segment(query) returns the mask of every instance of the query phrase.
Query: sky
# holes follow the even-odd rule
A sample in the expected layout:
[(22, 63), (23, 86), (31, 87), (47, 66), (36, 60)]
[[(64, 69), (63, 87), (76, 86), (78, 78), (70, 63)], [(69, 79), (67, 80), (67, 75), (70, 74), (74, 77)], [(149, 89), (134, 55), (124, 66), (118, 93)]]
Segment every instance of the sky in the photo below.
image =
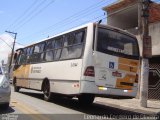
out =
[(116, 1), (117, 0), (1, 0), (0, 9), (0, 63), (3, 58), (6, 62), (6, 56), (11, 52), (11, 48), (9, 47), (12, 47), (13, 43), (14, 34), (9, 34), (4, 31), (9, 31), (17, 33), (17, 37), (16, 42), (17, 47), (16, 48), (25, 46), (34, 42), (39, 41), (49, 36), (51, 37), (52, 36), (70, 29), (83, 24), (90, 22), (95, 22), (101, 20), (99, 19), (103, 19), (103, 23), (106, 23), (106, 18), (105, 20), (106, 15), (102, 8)]
[[(5, 33), (6, 30), (9, 31), (17, 33), (16, 45), (20, 47), (39, 41), (40, 41), (45, 38), (50, 37), (57, 34), (89, 22), (96, 22), (100, 20), (101, 19), (103, 19), (103, 23), (107, 24), (106, 23), (106, 15), (102, 8), (113, 3), (117, 1), (118, 0), (1, 0), (0, 9), (0, 38), (7, 39), (6, 40), (7, 44), (14, 45), (13, 44), (13, 40), (9, 39), (14, 37), (15, 36), (10, 34), (9, 33), (10, 37), (4, 37), (8, 33)], [(0, 62), (2, 58), (3, 60), (2, 53), (3, 50), (3, 54), (8, 54), (9, 51), (11, 51), (11, 48), (6, 45), (2, 50), (1, 46), (3, 46), (4, 42), (0, 39)]]
[[(7, 34), (4, 34), (0, 35), (0, 65), (3, 59), (5, 63), (7, 63), (8, 55), (11, 53), (14, 39), (12, 39), (14, 38)], [(22, 45), (16, 44), (15, 46), (15, 50), (16, 49), (23, 47)]]
[(100, 20), (100, 19), (105, 17), (104, 12), (101, 8), (112, 3), (117, 0), (1, 0), (0, 9), (0, 27), (0, 34), (4, 34), (5, 29), (6, 30), (13, 31), (17, 33), (17, 42), (26, 45), (36, 41), (38, 41), (49, 36), (52, 36), (58, 33), (62, 32), (71, 28), (91, 21), (92, 22)]

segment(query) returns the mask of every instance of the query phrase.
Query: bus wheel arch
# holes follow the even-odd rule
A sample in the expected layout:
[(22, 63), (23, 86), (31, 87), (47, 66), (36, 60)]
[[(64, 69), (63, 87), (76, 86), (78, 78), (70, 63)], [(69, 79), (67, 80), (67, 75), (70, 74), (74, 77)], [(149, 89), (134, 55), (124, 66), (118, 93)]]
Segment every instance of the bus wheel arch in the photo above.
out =
[(51, 86), (50, 88), (50, 82), (48, 78), (44, 78), (44, 80), (43, 80), (41, 89), (43, 92), (44, 96), (44, 100), (47, 101), (51, 101), (52, 97), (52, 94), (50, 90)]
[(17, 86), (17, 79), (18, 78), (14, 77), (13, 80), (14, 92), (19, 92), (20, 88), (21, 87)]

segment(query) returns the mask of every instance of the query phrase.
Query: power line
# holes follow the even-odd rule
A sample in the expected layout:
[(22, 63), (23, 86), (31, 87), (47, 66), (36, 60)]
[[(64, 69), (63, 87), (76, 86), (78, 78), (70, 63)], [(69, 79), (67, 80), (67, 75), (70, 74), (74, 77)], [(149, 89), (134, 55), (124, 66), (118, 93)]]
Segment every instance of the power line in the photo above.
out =
[[(60, 32), (64, 32), (68, 29), (72, 29), (79, 26), (92, 21), (95, 20), (99, 19), (98, 20), (102, 17), (105, 16), (103, 15), (105, 14), (101, 15), (91, 19), (79, 24), (66, 29)], [(69, 25), (68, 23), (66, 26)], [(57, 34), (56, 32), (54, 35)], [(71, 24), (71, 23), (70, 22), (70, 24)], [(57, 30), (57, 29), (56, 28), (56, 30)], [(54, 31), (55, 31), (55, 30), (54, 29)]]
[[(130, 8), (135, 6), (137, 4), (133, 4), (135, 5), (132, 5), (126, 8), (124, 8), (118, 11), (114, 12), (108, 16), (103, 18), (100, 18), (103, 20), (112, 16), (113, 15), (126, 10), (130, 9)], [(76, 25), (77, 26), (91, 21), (95, 19), (91, 19), (91, 20), (86, 21), (83, 23)], [(68, 25), (72, 23), (77, 20), (77, 19), (69, 23), (68, 24), (64, 23), (66, 25), (63, 25), (63, 27)], [(71, 28), (67, 28), (69, 29), (73, 28), (72, 26)], [(61, 28), (60, 26), (59, 28)], [(103, 16), (104, 16), (104, 15), (103, 14)], [(101, 15), (101, 17), (102, 17), (102, 16)], [(60, 25), (61, 25), (61, 24), (60, 23)], [(74, 25), (74, 27), (75, 27), (75, 26)], [(56, 28), (56, 30), (57, 30), (57, 29)], [(55, 30), (54, 29), (54, 31), (55, 31)], [(53, 31), (52, 30), (52, 32), (53, 32)]]
[[(126, 8), (124, 8), (115, 12), (114, 12), (106, 17), (101, 18), (101, 21), (102, 20), (106, 19), (120, 12), (122, 12), (131, 8), (132, 7), (133, 7), (137, 4), (133, 4), (135, 5), (132, 5)], [(67, 29), (71, 29), (75, 27), (83, 24), (91, 21), (97, 19), (95, 18), (90, 20), (83, 22), (85, 23), (81, 23), (73, 27)], [(65, 23), (64, 22), (65, 26), (66, 26), (70, 24), (71, 24), (71, 22), (67, 24)], [(100, 16), (98, 17), (96, 18), (100, 18)], [(63, 33), (65, 31), (64, 29)], [(61, 23), (60, 25), (62, 25)], [(84, 15), (84, 14), (83, 13), (83, 15)], [(101, 17), (102, 17), (103, 16), (101, 16)], [(76, 18), (76, 20), (77, 20), (77, 19)], [(74, 19), (74, 21), (75, 21), (75, 20)], [(73, 21), (72, 20), (72, 22), (73, 22)], [(59, 24), (58, 23), (58, 25), (59, 25)], [(63, 27), (64, 27), (64, 26), (63, 25)], [(56, 30), (57, 30), (57, 29), (56, 28)], [(55, 30), (54, 29), (54, 31), (55, 31)]]
[[(55, 26), (57, 28), (57, 26), (61, 26), (59, 27), (58, 28), (61, 28), (62, 25), (63, 27), (67, 24), (70, 24), (75, 22), (79, 20), (81, 18), (77, 18), (75, 19), (74, 19), (71, 21), (64, 22), (63, 24), (59, 24)], [(43, 33), (41, 34), (44, 34), (50, 32), (54, 29), (54, 27), (49, 29)], [(88, 18), (88, 14), (85, 15), (85, 13), (83, 17), (87, 16)], [(94, 11), (92, 14), (95, 13)], [(89, 15), (91, 15), (90, 13)], [(104, 15), (103, 14), (103, 16), (104, 16)]]
[[(26, 17), (23, 18), (19, 21), (18, 26), (19, 26), (24, 23), (27, 19), (35, 13), (41, 6), (42, 5), (47, 1), (45, 0), (43, 0), (32, 9), (31, 10), (26, 16)], [(16, 27), (17, 27), (17, 26), (16, 25)]]
[[(126, 8), (124, 8), (115, 12), (114, 12), (106, 17), (100, 19), (102, 20), (106, 19), (116, 14), (124, 11), (130, 9), (130, 8), (135, 6), (137, 4), (133, 4), (135, 5), (132, 5)], [(90, 19), (92, 20), (89, 20), (83, 23), (79, 24), (80, 25), (91, 21), (95, 19)], [(98, 16), (97, 18), (99, 18)], [(103, 16), (104, 16), (104, 15), (103, 14)], [(101, 15), (101, 17), (102, 17), (102, 16)], [(64, 26), (63, 25), (63, 27), (64, 27)], [(72, 26), (72, 28), (73, 28), (73, 27)], [(70, 29), (71, 29), (71, 28), (70, 27)], [(57, 30), (57, 29), (56, 28), (56, 30)], [(55, 31), (55, 30), (54, 29), (54, 31)]]
[(18, 42), (16, 42), (14, 43), (24, 46), (26, 46)]
[[(20, 29), (22, 26), (26, 24), (39, 14), (53, 3), (56, 1), (54, 0), (52, 0), (52, 1), (48, 3), (48, 4), (43, 7), (38, 11), (34, 14), (32, 14), (32, 16), (20, 25), (16, 28), (16, 30)], [(45, 0), (44, 1), (45, 3)]]
[[(6, 45), (12, 49), (12, 48), (5, 40), (0, 37), (0, 38)], [(16, 42), (14, 43), (24, 46), (26, 46), (18, 42)]]
[[(54, 35), (56, 35), (56, 34), (64, 32), (69, 29), (72, 29), (79, 26), (92, 21), (95, 20), (99, 19), (97, 20), (100, 21), (98, 20), (103, 16), (105, 15), (103, 13), (103, 15), (95, 17), (96, 18), (93, 18), (84, 22), (77, 25), (71, 27), (63, 30), (63, 31), (55, 33)], [(69, 25), (68, 23), (66, 26)], [(97, 22), (96, 20), (95, 22)], [(106, 18), (106, 17), (105, 16), (105, 18)], [(71, 24), (71, 23), (70, 22), (70, 24)], [(56, 28), (56, 30), (57, 30), (57, 29)], [(55, 31), (55, 30), (54, 29), (54, 31)], [(53, 35), (52, 34), (52, 36), (53, 36)]]
[(9, 25), (7, 29), (14, 26), (20, 22), (21, 22), (23, 17), (25, 17), (26, 14), (27, 16), (27, 14), (38, 1), (36, 0), (22, 13), (18, 18), (17, 16), (17, 20), (16, 18), (11, 25)]
[[(135, 4), (133, 5), (128, 7), (115, 12), (114, 12), (108, 16), (106, 17), (101, 18), (101, 20), (107, 19), (108, 18), (112, 16), (113, 15), (126, 10), (131, 8), (131, 7), (135, 6)], [(81, 23), (73, 27), (67, 29), (70, 29), (85, 23), (90, 21), (97, 19), (96, 18), (89, 20), (84, 22), (84, 23)], [(67, 24), (65, 23), (64, 22), (65, 25), (66, 26), (70, 24), (71, 24), (71, 22)], [(60, 23), (59, 21), (57, 24), (60, 25), (62, 25), (62, 24), (58, 24), (58, 23)], [(98, 18), (99, 18), (101, 17), (97, 17), (98, 20)], [(84, 15), (83, 13), (82, 15)], [(62, 19), (61, 23), (62, 21), (63, 21)], [(101, 0), (101, 2), (102, 2), (102, 1)], [(76, 15), (77, 15), (77, 14), (76, 13)], [(73, 15), (72, 14), (72, 16), (73, 16)], [(69, 17), (68, 16), (68, 18), (69, 18)], [(74, 21), (75, 21), (75, 20), (74, 19)], [(72, 20), (72, 22), (73, 22), (73, 21)], [(54, 25), (55, 25), (55, 24), (54, 23)], [(53, 25), (52, 26), (53, 28)], [(49, 28), (49, 27), (48, 26), (48, 28)], [(57, 30), (57, 29), (56, 28), (56, 30)], [(54, 29), (54, 31), (55, 31), (55, 30)], [(63, 26), (63, 27), (64, 27), (64, 26)]]
[[(38, 32), (35, 33), (42, 33), (44, 30), (46, 34), (46, 30), (49, 31), (47, 30), (51, 31), (49, 30), (54, 29), (54, 27), (65, 25), (69, 23), (73, 23), (75, 21), (80, 19), (80, 17), (83, 17), (81, 15), (85, 16), (83, 15), (88, 14), (92, 12), (93, 13), (95, 13), (95, 11), (93, 12), (94, 11), (89, 11), (95, 9), (96, 7), (96, 9), (101, 6), (108, 3), (109, 1), (110, 3), (110, 0), (106, 0), (108, 1), (104, 3), (105, 0), (103, 0), (99, 2), (90, 6), (85, 9), (83, 9), (83, 10), (72, 15), (71, 16), (64, 19), (59, 22), (56, 23)], [(27, 38), (31, 36), (36, 35), (34, 34), (27, 37)]]
[(6, 45), (12, 49), (12, 48), (5, 40), (0, 37), (0, 38)]
[[(56, 26), (59, 25), (61, 25), (61, 23), (66, 24), (66, 22), (69, 23), (66, 21), (70, 21), (69, 20), (74, 18), (75, 17), (76, 19), (76, 16), (80, 16), (81, 14), (85, 12), (86, 13), (88, 13), (89, 11), (88, 10), (93, 7), (95, 7), (95, 5), (99, 5), (101, 3), (105, 1), (103, 0), (99, 2), (93, 5), (92, 5), (89, 7), (79, 12), (72, 15), (71, 16), (64, 19), (59, 22), (56, 23), (36, 33), (40, 33), (41, 31), (45, 31), (49, 29), (51, 29)], [(74, 22), (72, 21), (71, 21), (69, 22)], [(86, 11), (87, 11), (88, 12), (86, 12)], [(64, 21), (65, 21), (65, 22), (64, 23)]]
[[(22, 24), (31, 16), (38, 10), (41, 6), (42, 5), (47, 1), (45, 0), (41, 0), (43, 1), (39, 2), (39, 4), (33, 4), (35, 5), (31, 4), (34, 6), (29, 6), (33, 9), (29, 9), (28, 12), (29, 13), (27, 13), (21, 18), (20, 19), (18, 22), (17, 21), (15, 25), (13, 22), (12, 26), (14, 26), (11, 28), (16, 28), (20, 26)], [(37, 1), (37, 0), (36, 1), (36, 2), (33, 3), (37, 3)], [(26, 9), (26, 11), (27, 11), (27, 10)]]

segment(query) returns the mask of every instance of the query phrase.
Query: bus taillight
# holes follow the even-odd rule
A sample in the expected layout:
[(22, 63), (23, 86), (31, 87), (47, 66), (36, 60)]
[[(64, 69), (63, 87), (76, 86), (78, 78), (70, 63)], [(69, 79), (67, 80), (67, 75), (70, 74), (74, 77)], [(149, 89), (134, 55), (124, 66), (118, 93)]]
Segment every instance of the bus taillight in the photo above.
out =
[(84, 74), (84, 76), (88, 76), (95, 77), (94, 67), (92, 66), (88, 66), (85, 71)]

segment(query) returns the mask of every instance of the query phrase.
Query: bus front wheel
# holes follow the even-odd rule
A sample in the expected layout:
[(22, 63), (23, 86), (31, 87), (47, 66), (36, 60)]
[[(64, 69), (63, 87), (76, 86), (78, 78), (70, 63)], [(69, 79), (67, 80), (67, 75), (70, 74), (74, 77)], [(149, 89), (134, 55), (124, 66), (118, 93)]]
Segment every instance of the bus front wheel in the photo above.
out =
[(19, 92), (20, 89), (21, 88), (16, 85), (17, 83), (16, 84), (16, 79), (13, 80), (14, 92)]
[(83, 94), (79, 96), (78, 95), (78, 100), (81, 105), (89, 105), (93, 103), (95, 96), (96, 95), (88, 94)]
[(14, 92), (19, 92), (20, 88), (21, 87), (16, 86), (16, 83), (14, 86)]
[(52, 93), (50, 91), (50, 84), (48, 80), (46, 80), (43, 82), (43, 86), (44, 100), (47, 101), (51, 101), (52, 95)]

